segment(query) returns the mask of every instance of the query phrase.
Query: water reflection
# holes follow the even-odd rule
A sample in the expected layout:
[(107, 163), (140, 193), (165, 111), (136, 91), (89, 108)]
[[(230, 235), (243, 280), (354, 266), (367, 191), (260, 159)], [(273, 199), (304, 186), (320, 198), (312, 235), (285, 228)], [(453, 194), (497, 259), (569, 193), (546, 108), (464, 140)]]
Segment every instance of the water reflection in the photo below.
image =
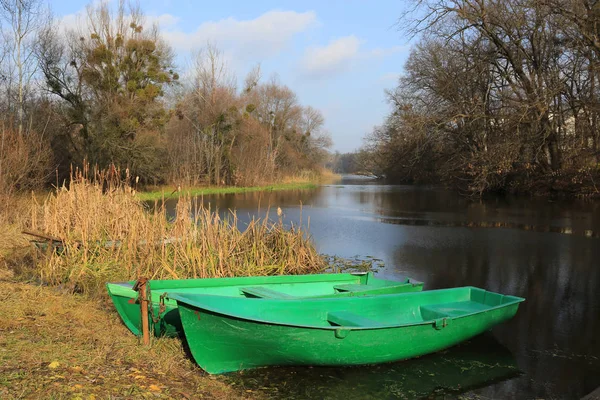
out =
[[(388, 278), (406, 275), (425, 282), (426, 289), (471, 285), (527, 298), (515, 318), (493, 330), (491, 336), (513, 354), (522, 375), (505, 381), (485, 380), (483, 388), (470, 389), (470, 393), (496, 398), (580, 398), (600, 385), (600, 240), (581, 232), (600, 232), (600, 202), (576, 201), (549, 201), (541, 199), (491, 198), (473, 202), (449, 191), (433, 188), (384, 185), (362, 180), (321, 187), (314, 190), (213, 196), (205, 197), (202, 201), (225, 212), (228, 208), (237, 210), (240, 228), (253, 216), (264, 216), (271, 206), (271, 218), (277, 218), (273, 208), (282, 207), (285, 223), (302, 223), (307, 227), (320, 251), (345, 257), (372, 256), (382, 259), (386, 265), (379, 273)], [(340, 370), (332, 381), (349, 385), (363, 376), (376, 381), (378, 375), (386, 376), (387, 368), (397, 371), (405, 362), (388, 367), (368, 367)], [(273, 371), (265, 372), (270, 380), (287, 379), (304, 381), (307, 390), (324, 380), (307, 369), (294, 369), (294, 378), (286, 372), (278, 379)], [(357, 388), (358, 398), (365, 398), (376, 386), (365, 385)], [(441, 367), (438, 363), (426, 368), (435, 375)], [(428, 386), (431, 382), (424, 377), (422, 381)], [(493, 349), (485, 353), (495, 355)]]
[(428, 398), (435, 396), (457, 395), (475, 389), (489, 386), (516, 377), (521, 374), (511, 353), (497, 342), (491, 335), (482, 335), (469, 342), (441, 352), (420, 358), (397, 363), (360, 367), (328, 368), (321, 367), (309, 368), (270, 368), (247, 371), (230, 375), (227, 379), (246, 390), (260, 390), (266, 392), (270, 397), (290, 399), (391, 399)]

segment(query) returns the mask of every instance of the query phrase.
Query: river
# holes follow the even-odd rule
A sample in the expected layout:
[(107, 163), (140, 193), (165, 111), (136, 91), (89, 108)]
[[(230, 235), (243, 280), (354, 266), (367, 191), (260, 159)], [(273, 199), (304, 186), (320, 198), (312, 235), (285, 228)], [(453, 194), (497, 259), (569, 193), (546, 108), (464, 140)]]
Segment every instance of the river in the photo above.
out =
[(425, 282), (425, 290), (463, 286), (473, 286), (526, 298), (514, 318), (473, 340), (445, 351), (416, 359), (386, 365), (339, 368), (268, 368), (234, 374), (229, 379), (246, 390), (259, 390), (275, 398), (320, 399), (455, 398), (534, 399), (578, 399), (600, 385), (600, 202), (580, 200), (561, 200), (497, 197), (473, 201), (447, 190), (418, 186), (382, 185), (376, 181), (358, 177), (345, 177), (339, 184), (322, 186), (309, 190), (207, 196), (202, 200), (221, 210), (235, 209), (242, 225), (254, 216), (263, 217), (270, 207), (270, 217), (276, 218), (275, 208), (281, 207), (285, 224), (302, 224), (310, 233), (320, 252), (343, 257), (377, 258), (383, 265), (376, 274), (385, 278), (407, 276)]

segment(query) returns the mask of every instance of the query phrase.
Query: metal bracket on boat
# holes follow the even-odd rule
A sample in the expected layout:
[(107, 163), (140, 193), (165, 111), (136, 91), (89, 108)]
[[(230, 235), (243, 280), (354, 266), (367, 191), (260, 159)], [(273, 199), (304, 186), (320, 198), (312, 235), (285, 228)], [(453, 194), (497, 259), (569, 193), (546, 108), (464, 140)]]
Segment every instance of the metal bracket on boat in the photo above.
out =
[(350, 333), (350, 329), (338, 328), (336, 329), (335, 330), (335, 337), (339, 339), (344, 339)]
[(446, 327), (450, 324), (451, 321), (452, 320), (445, 317), (443, 318), (441, 318), (434, 320), (434, 327), (436, 330), (440, 330)]

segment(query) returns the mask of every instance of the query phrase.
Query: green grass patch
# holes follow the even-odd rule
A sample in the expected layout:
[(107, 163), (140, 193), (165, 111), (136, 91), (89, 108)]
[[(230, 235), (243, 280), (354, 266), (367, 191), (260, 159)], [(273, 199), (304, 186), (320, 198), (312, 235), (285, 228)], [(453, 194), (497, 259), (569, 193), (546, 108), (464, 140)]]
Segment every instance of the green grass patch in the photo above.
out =
[(299, 183), (283, 183), (263, 186), (241, 187), (230, 186), (226, 187), (214, 187), (192, 188), (187, 188), (180, 191), (174, 191), (162, 190), (142, 192), (137, 194), (138, 199), (145, 201), (149, 201), (173, 198), (177, 198), (181, 196), (190, 196), (194, 197), (206, 195), (221, 194), (229, 194), (255, 192), (270, 191), (296, 190), (301, 189), (313, 189), (317, 187), (317, 184), (309, 182), (301, 182)]

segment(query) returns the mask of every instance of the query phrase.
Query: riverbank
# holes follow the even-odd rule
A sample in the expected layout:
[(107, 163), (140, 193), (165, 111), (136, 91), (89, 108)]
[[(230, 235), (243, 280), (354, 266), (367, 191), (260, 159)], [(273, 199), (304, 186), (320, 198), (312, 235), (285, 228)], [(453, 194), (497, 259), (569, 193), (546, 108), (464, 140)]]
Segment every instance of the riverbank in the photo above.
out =
[(164, 199), (177, 198), (184, 196), (197, 197), (205, 195), (222, 194), (231, 194), (251, 192), (270, 191), (298, 190), (305, 189), (313, 189), (317, 187), (317, 183), (307, 182), (294, 182), (290, 183), (282, 183), (262, 186), (242, 187), (233, 186), (217, 187), (203, 187), (181, 188), (167, 186), (159, 188), (155, 190), (147, 191), (143, 191), (136, 194), (138, 199), (144, 201), (151, 201)]
[(384, 184), (399, 185), (432, 186), (442, 187), (460, 194), (466, 197), (477, 197), (510, 195), (531, 198), (564, 199), (575, 199), (579, 198), (592, 199), (600, 199), (600, 172), (591, 173), (586, 170), (575, 171), (569, 170), (549, 174), (519, 173), (511, 173), (504, 176), (485, 180), (485, 185), (478, 185), (463, 177), (459, 179), (448, 179), (437, 175), (424, 178), (408, 175), (381, 180)]
[[(327, 261), (315, 249), (310, 239), (300, 230), (287, 230), (282, 223), (272, 223), (267, 220), (256, 220), (240, 232), (234, 219), (225, 221), (208, 209), (196, 208), (195, 218), (191, 219), (192, 201), (189, 194), (181, 198), (177, 206), (177, 219), (169, 221), (162, 207), (149, 212), (128, 186), (111, 187), (103, 182), (92, 182), (78, 176), (68, 186), (57, 190), (43, 198), (36, 196), (6, 197), (0, 208), (0, 281), (0, 399), (32, 398), (177, 398), (254, 399), (268, 396), (227, 378), (208, 376), (193, 363), (183, 342), (177, 338), (154, 339), (150, 347), (144, 347), (124, 326), (106, 295), (105, 282), (134, 279), (138, 276), (149, 276), (155, 279), (312, 273), (322, 271)], [(64, 251), (38, 252), (29, 242), (24, 230), (32, 231), (59, 241)], [(302, 187), (295, 182), (282, 187)], [(118, 248), (105, 243), (119, 243)]]
[(262, 398), (261, 394), (233, 385), (223, 376), (208, 376), (190, 360), (180, 340), (175, 338), (156, 339), (147, 347), (141, 345), (137, 337), (133, 336), (121, 322), (116, 312), (106, 302), (91, 300), (79, 295), (62, 293), (58, 289), (19, 282), (13, 279), (9, 271), (0, 270), (0, 293), (4, 301), (0, 315), (0, 399), (61, 398), (184, 398), (247, 399)]

